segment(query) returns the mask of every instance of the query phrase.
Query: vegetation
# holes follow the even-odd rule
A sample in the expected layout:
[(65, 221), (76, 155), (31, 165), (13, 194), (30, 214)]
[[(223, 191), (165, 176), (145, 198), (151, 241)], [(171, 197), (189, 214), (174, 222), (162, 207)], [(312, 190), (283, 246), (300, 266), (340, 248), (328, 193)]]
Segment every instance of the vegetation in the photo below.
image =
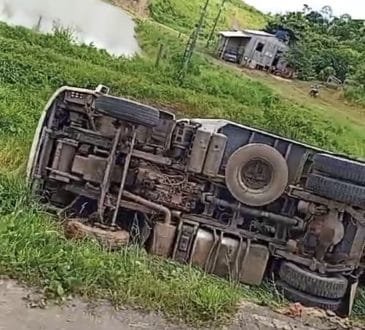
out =
[(116, 305), (127, 304), (138, 307), (143, 307), (148, 310), (161, 310), (170, 316), (174, 316), (189, 322), (207, 322), (222, 321), (236, 310), (239, 300), (246, 297), (261, 304), (266, 299), (276, 300), (265, 288), (248, 291), (249, 289), (207, 275), (194, 269), (180, 266), (172, 262), (160, 260), (147, 255), (144, 251), (132, 247), (118, 252), (108, 252), (95, 241), (89, 240), (78, 242), (65, 240), (61, 229), (54, 220), (45, 215), (38, 207), (31, 202), (23, 187), (23, 182), (13, 176), (0, 176), (0, 197), (3, 202), (0, 208), (1, 221), (0, 226), (0, 271), (2, 275), (8, 275), (32, 285), (36, 285), (45, 289), (45, 293), (49, 297), (63, 300), (71, 294), (77, 294), (87, 298), (108, 298)]
[[(58, 225), (35, 204), (30, 199), (24, 185), (24, 167), (33, 133), (44, 104), (55, 89), (62, 85), (70, 85), (93, 88), (102, 83), (111, 87), (113, 94), (132, 98), (175, 111), (179, 115), (189, 116), (222, 117), (335, 151), (361, 156), (365, 156), (365, 138), (360, 127), (342, 118), (335, 117), (330, 113), (296, 104), (282, 99), (268, 87), (240, 73), (235, 73), (213, 63), (203, 55), (195, 55), (188, 75), (182, 85), (178, 85), (176, 79), (186, 38), (175, 31), (153, 22), (141, 21), (138, 25), (138, 37), (144, 51), (143, 55), (132, 60), (112, 57), (105, 52), (85, 45), (78, 46), (73, 43), (71, 35), (67, 31), (57, 30), (54, 35), (41, 35), (23, 28), (13, 28), (0, 23), (0, 237), (0, 273), (46, 288), (46, 292), (52, 296), (62, 298), (70, 294), (109, 298), (116, 304), (126, 303), (164, 312), (191, 322), (206, 321), (221, 321), (234, 312), (240, 299), (249, 299), (259, 303), (276, 304), (278, 298), (267, 290), (235, 285), (188, 268), (183, 268), (168, 261), (162, 261), (153, 258), (136, 249), (128, 249), (119, 253), (110, 253), (101, 249), (93, 240), (80, 243), (65, 240)], [(364, 317), (365, 299), (361, 292), (355, 309), (357, 317)], [(154, 66), (159, 42), (165, 45), (164, 55), (159, 67)]]
[(298, 70), (299, 78), (305, 80), (314, 80), (312, 79), (326, 80), (330, 75), (334, 75), (342, 81), (347, 83), (346, 96), (350, 99), (360, 101), (364, 101), (365, 89), (365, 67), (363, 59), (365, 55), (365, 26), (363, 21), (353, 19), (347, 14), (337, 17), (333, 15), (331, 7), (327, 6), (323, 7), (321, 11), (315, 11), (306, 5), (301, 12), (292, 12), (282, 15), (276, 15), (270, 18), (266, 29), (270, 32), (275, 32), (281, 29), (285, 29), (289, 31), (289, 35), (292, 47), (288, 57), (289, 63)]

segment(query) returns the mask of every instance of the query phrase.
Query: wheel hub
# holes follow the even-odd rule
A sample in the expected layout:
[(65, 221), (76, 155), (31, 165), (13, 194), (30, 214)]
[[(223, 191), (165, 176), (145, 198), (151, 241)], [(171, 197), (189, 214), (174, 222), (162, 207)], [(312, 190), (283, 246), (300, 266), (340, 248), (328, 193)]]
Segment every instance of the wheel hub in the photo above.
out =
[(253, 159), (248, 162), (242, 167), (241, 176), (242, 181), (248, 188), (256, 190), (262, 189), (266, 187), (270, 183), (272, 179), (273, 171), (271, 165), (267, 162), (262, 159)]

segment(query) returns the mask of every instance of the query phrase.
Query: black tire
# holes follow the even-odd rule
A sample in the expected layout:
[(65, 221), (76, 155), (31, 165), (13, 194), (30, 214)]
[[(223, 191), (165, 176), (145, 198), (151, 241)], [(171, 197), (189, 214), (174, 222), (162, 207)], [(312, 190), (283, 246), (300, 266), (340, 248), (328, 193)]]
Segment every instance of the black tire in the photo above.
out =
[[(249, 144), (240, 148), (233, 153), (228, 160), (225, 172), (226, 185), (233, 196), (241, 203), (251, 206), (263, 206), (269, 204), (279, 198), (285, 190), (288, 182), (288, 167), (286, 161), (280, 153), (275, 149), (268, 145), (262, 144)], [(253, 172), (253, 178), (251, 175)]]
[(348, 286), (348, 280), (344, 276), (336, 275), (326, 277), (322, 275), (304, 269), (290, 262), (282, 262), (279, 272), (280, 279), (294, 288), (307, 293), (324, 298), (335, 299), (339, 299), (345, 296)]
[(129, 122), (134, 124), (141, 125), (149, 127), (154, 127), (158, 125), (160, 115), (159, 110), (130, 100), (109, 96), (103, 96), (98, 97), (95, 101), (95, 110), (100, 113), (120, 120)]
[(365, 207), (365, 186), (360, 186), (353, 184), (345, 182), (318, 174), (310, 174), (306, 182), (306, 188), (311, 191), (318, 195), (344, 203), (350, 205), (362, 207)]
[(365, 184), (365, 164), (352, 160), (350, 160), (326, 154), (316, 154), (313, 159), (313, 168), (318, 171), (329, 175), (330, 176), (348, 181), (359, 184)]
[(340, 310), (342, 303), (341, 299), (334, 300), (336, 299), (329, 299), (313, 296), (309, 294), (305, 293), (293, 288), (287, 284), (281, 281), (276, 281), (276, 285), (279, 291), (279, 292), (283, 293), (284, 297), (291, 301), (300, 303), (305, 306), (312, 307), (317, 307), (325, 310), (338, 311)]

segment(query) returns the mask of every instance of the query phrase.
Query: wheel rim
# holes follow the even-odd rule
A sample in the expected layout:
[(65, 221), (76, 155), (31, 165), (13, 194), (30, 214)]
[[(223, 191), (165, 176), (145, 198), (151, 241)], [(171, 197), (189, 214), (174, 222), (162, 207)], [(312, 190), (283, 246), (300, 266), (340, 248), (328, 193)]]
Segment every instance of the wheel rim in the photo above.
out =
[(253, 159), (249, 161), (243, 165), (239, 175), (240, 183), (245, 187), (251, 190), (258, 190), (260, 191), (266, 188), (272, 182), (273, 178), (273, 168), (268, 162), (260, 158), (256, 158), (258, 159)]

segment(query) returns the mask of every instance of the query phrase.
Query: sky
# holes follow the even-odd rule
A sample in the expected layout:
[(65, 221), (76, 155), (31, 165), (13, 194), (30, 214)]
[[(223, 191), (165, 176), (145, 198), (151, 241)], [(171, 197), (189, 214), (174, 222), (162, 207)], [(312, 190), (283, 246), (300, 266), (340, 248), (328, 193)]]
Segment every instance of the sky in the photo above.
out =
[(289, 11), (297, 10), (301, 10), (303, 8), (303, 4), (308, 4), (312, 8), (318, 10), (327, 5), (331, 6), (333, 10), (335, 15), (350, 14), (354, 18), (365, 19), (365, 0), (288, 0), (284, 1), (276, 0), (278, 1), (262, 0), (243, 0), (247, 3), (264, 12), (273, 12), (273, 13)]

